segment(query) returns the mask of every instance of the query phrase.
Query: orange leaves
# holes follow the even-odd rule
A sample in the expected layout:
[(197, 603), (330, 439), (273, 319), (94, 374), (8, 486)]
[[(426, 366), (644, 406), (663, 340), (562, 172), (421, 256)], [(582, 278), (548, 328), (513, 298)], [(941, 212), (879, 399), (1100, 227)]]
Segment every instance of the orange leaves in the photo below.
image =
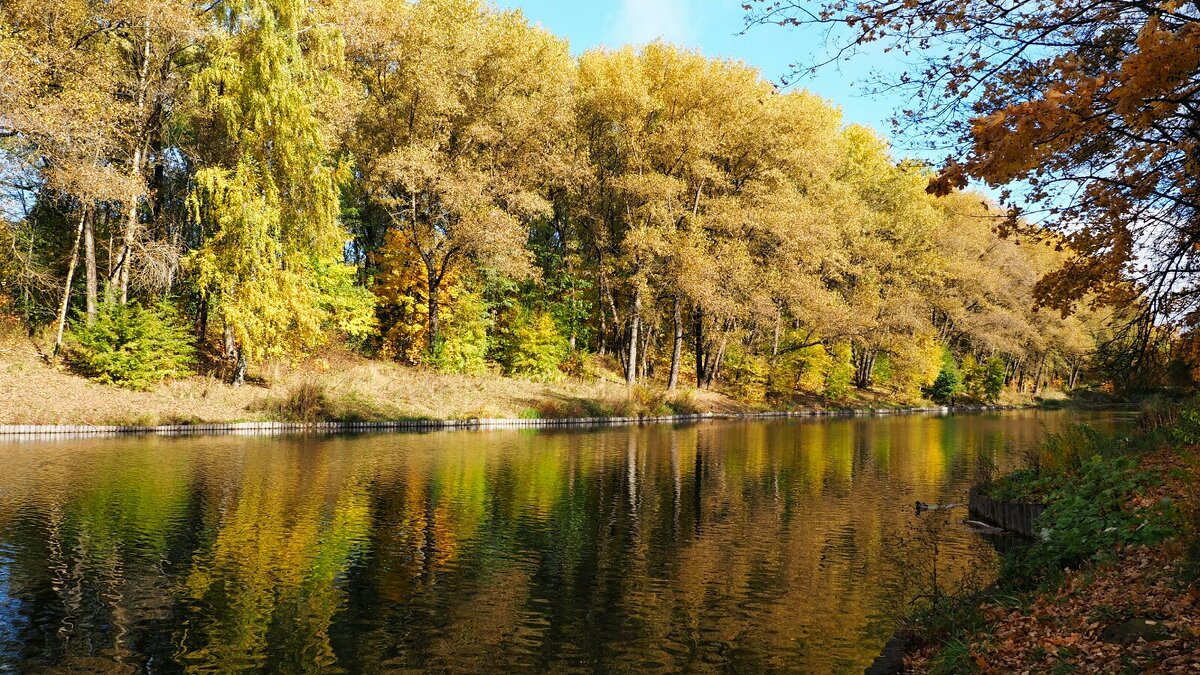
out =
[(1157, 288), (1156, 303), (1176, 302), (1182, 294), (1188, 311), (1200, 306), (1199, 256), (1178, 253), (1197, 238), (1194, 215), (1200, 207), (1200, 141), (1195, 132), (1200, 101), (1200, 22), (1192, 3), (1178, 0), (1126, 3), (1113, 0), (1042, 0), (1026, 3), (968, 3), (946, 0), (913, 3), (866, 0), (850, 3), (833, 0), (822, 3), (823, 12), (810, 14), (797, 3), (771, 3), (751, 13), (751, 22), (783, 19), (797, 26), (835, 19), (857, 26), (856, 34), (882, 41), (884, 50), (897, 50), (913, 56), (917, 62), (879, 89), (912, 95), (901, 117), (939, 141), (955, 146), (957, 154), (930, 188), (932, 193), (944, 194), (966, 177), (998, 186), (1017, 182), (1018, 188), (1004, 205), (1044, 215), (1047, 226), (1098, 242), (1122, 230), (1130, 231), (1136, 245), (1079, 250), (1094, 278), (1078, 284), (1065, 266), (1042, 300), (1060, 309), (1069, 308), (1094, 284), (1100, 292), (1136, 277), (1142, 288)]
[(931, 179), (926, 190), (929, 194), (941, 197), (947, 196), (956, 190), (966, 189), (968, 183), (964, 167), (959, 163), (953, 160), (948, 160), (939, 173)]
[[(970, 655), (982, 673), (1114, 672), (1113, 664), (1123, 664), (1120, 670), (1166, 673), (1200, 673), (1200, 589), (1180, 583), (1189, 576), (1177, 541), (1154, 548), (1126, 548), (1118, 551), (1115, 561), (1069, 573), (1057, 591), (1039, 591), (1021, 599), (1021, 610), (991, 604), (980, 608), (989, 630), (969, 637)], [(1151, 492), (1134, 498), (1133, 507), (1146, 507), (1167, 496), (1180, 500), (1195, 499), (1195, 478), (1187, 478), (1180, 455), (1171, 449), (1143, 456), (1140, 469), (1161, 475), (1164, 479)], [(910, 657), (909, 664), (914, 672), (927, 672), (932, 666), (929, 652)]]
[(1166, 25), (1159, 17), (1151, 17), (1137, 34), (1136, 50), (1123, 60), (1116, 75), (1120, 84), (1107, 95), (1118, 113), (1134, 128), (1143, 129), (1161, 117), (1175, 114), (1181, 89), (1200, 64), (1200, 24), (1190, 23), (1174, 28)]

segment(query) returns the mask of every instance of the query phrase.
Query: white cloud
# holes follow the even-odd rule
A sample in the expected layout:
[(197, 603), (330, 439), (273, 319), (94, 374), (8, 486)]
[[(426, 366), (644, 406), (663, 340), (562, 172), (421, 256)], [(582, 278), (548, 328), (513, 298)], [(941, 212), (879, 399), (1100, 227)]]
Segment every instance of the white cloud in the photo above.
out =
[(686, 0), (620, 0), (620, 4), (614, 24), (609, 32), (609, 42), (615, 46), (625, 44), (641, 45), (659, 38), (671, 43), (690, 46), (694, 43), (695, 37)]

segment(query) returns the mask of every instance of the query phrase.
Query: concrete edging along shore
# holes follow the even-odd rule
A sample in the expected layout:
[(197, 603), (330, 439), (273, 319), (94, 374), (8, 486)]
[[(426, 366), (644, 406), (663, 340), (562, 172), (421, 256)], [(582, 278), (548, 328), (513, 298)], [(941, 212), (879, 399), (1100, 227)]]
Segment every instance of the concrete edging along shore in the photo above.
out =
[(972, 412), (1011, 410), (1014, 406), (980, 406), (924, 407), (889, 409), (809, 410), (750, 413), (705, 413), (665, 416), (508, 419), (406, 420), (379, 422), (324, 422), (306, 423), (284, 422), (245, 422), (185, 424), (154, 426), (124, 425), (0, 425), (0, 439), (62, 437), (94, 437), (136, 435), (155, 435), (168, 436), (222, 434), (247, 435), (273, 435), (300, 432), (338, 433), (343, 432), (511, 429), (525, 428), (544, 429), (570, 427), (592, 427), (724, 420), (823, 417), (879, 416), (901, 414)]

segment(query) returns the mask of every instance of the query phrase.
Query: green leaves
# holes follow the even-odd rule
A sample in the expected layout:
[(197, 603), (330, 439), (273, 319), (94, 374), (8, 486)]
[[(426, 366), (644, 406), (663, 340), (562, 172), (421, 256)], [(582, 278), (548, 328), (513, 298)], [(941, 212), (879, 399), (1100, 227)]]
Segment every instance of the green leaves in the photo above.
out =
[(501, 338), (499, 359), (507, 373), (523, 375), (543, 379), (552, 379), (560, 375), (558, 368), (567, 355), (567, 345), (552, 316), (546, 311), (534, 311), (518, 308), (503, 332)]
[(328, 109), (320, 105), (337, 92), (335, 74), (341, 65), (341, 39), (322, 26), (315, 25), (304, 0), (269, 0), (255, 3), (231, 2), (222, 6), (221, 27), (209, 44), (210, 59), (193, 84), (198, 104), (197, 125), (210, 142), (198, 149), (200, 163), (188, 201), (191, 218), (206, 236), (187, 261), (194, 283), (216, 301), (217, 311), (232, 330), (244, 355), (252, 359), (303, 352), (323, 343), (329, 328), (357, 337), (373, 329), (371, 294), (354, 285), (353, 269), (341, 263), (343, 243), (350, 237), (339, 222), (339, 184), (348, 177), (349, 166), (333, 157)]
[(82, 316), (78, 317), (65, 344), (64, 356), (68, 364), (77, 372), (98, 382), (139, 390), (145, 390), (166, 379), (188, 376), (196, 358), (191, 337), (172, 306), (164, 302), (145, 308), (136, 303), (126, 305), (110, 302), (101, 305), (95, 322), (89, 327)]
[(1160, 543), (1176, 532), (1178, 510), (1170, 500), (1157, 502), (1149, 506), (1136, 506), (1134, 497), (1158, 481), (1154, 474), (1138, 470), (1137, 456), (1125, 455), (1106, 457), (1096, 454), (1083, 460), (1078, 470), (1059, 478), (1046, 500), (1048, 507), (1038, 522), (1043, 538), (1028, 551), (1005, 562), (1012, 569), (1005, 576), (1026, 582), (1057, 578), (1063, 569), (1076, 566), (1085, 561), (1109, 556), (1118, 546), (1152, 545)]

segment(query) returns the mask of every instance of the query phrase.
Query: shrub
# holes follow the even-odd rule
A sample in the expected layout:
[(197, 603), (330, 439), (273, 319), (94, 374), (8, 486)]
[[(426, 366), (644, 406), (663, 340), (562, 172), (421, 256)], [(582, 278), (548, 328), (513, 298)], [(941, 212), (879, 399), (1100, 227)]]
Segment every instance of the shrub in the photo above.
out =
[(824, 345), (814, 345), (800, 350), (797, 354), (796, 363), (797, 374), (794, 378), (800, 391), (819, 392), (826, 388), (827, 375), (833, 364), (833, 360)]
[(943, 362), (944, 347), (928, 337), (917, 336), (912, 339), (904, 341), (893, 348), (890, 354), (880, 354), (876, 361), (876, 379), (893, 390), (900, 401), (915, 401), (932, 386), (940, 372), (940, 367)]
[(988, 359), (985, 363), (983, 370), (983, 378), (982, 389), (985, 401), (991, 403), (997, 401), (1004, 386), (1005, 374), (1005, 362), (999, 357), (994, 356)]
[(1060, 432), (1047, 436), (1039, 448), (1039, 467), (1041, 471), (1053, 474), (1066, 472), (1079, 468), (1089, 459), (1098, 455), (1110, 455), (1120, 450), (1120, 438), (1101, 431), (1087, 424), (1073, 424)]
[(1003, 359), (996, 357), (992, 357), (982, 362), (977, 361), (973, 355), (969, 354), (963, 359), (961, 371), (962, 375), (962, 390), (970, 399), (983, 403), (991, 403), (997, 400), (1004, 386), (1005, 366)]
[(961, 382), (960, 375), (955, 371), (948, 370), (944, 368), (939, 373), (929, 391), (929, 397), (937, 403), (944, 405), (952, 403), (959, 390)]
[(250, 408), (266, 413), (273, 420), (304, 423), (327, 422), (369, 422), (390, 421), (409, 418), (401, 410), (388, 403), (357, 392), (332, 393), (326, 385), (315, 379), (305, 379), (291, 386), (280, 396), (273, 396), (260, 401)]
[(700, 411), (696, 396), (695, 390), (690, 388), (677, 391), (667, 402), (667, 404), (673, 414), (680, 415), (686, 415), (695, 414)]
[(65, 361), (77, 372), (95, 381), (144, 391), (165, 379), (187, 376), (195, 359), (195, 350), (190, 334), (180, 321), (174, 308), (164, 302), (146, 308), (134, 303), (123, 305), (114, 302), (101, 304), (95, 322), (89, 327), (83, 317), (78, 317), (73, 323), (64, 351)]
[(953, 403), (956, 397), (962, 393), (963, 375), (949, 350), (944, 350), (942, 357), (942, 366), (932, 385), (928, 389), (926, 393), (936, 403), (944, 405)]
[(630, 390), (624, 415), (632, 417), (653, 416), (660, 416), (672, 414), (672, 410), (669, 406), (667, 400), (667, 392), (662, 389), (644, 384), (637, 384)]
[(769, 371), (768, 358), (745, 351), (740, 345), (735, 345), (726, 355), (726, 367), (732, 394), (737, 399), (748, 402), (760, 402), (765, 398), (767, 391), (767, 383)]
[(854, 366), (852, 362), (852, 350), (849, 342), (839, 342), (833, 348), (831, 354), (831, 362), (825, 378), (825, 395), (831, 399), (843, 399), (848, 395), (854, 375)]
[(1159, 543), (1173, 534), (1177, 527), (1177, 511), (1173, 504), (1161, 502), (1145, 508), (1129, 508), (1131, 497), (1154, 484), (1155, 478), (1151, 473), (1137, 471), (1137, 460), (1127, 455), (1109, 458), (1094, 455), (1082, 462), (1080, 469), (1050, 493), (1047, 509), (1037, 521), (1043, 537), (1026, 552), (1006, 558), (1003, 577), (1019, 584), (1058, 579), (1063, 569), (1106, 555), (1119, 545), (1150, 545)]
[(325, 388), (322, 384), (309, 380), (305, 380), (292, 387), (284, 397), (274, 403), (272, 412), (280, 419), (284, 421), (301, 422), (313, 422), (325, 420), (330, 416), (330, 400)]
[(488, 331), (491, 326), (487, 311), (487, 305), (480, 295), (464, 292), (458, 296), (442, 331), (432, 363), (435, 368), (443, 372), (478, 374), (487, 371), (486, 357), (489, 345)]
[(547, 312), (519, 310), (509, 322), (503, 333), (499, 359), (507, 374), (524, 375), (542, 379), (552, 379), (561, 374), (559, 366), (566, 357), (567, 349), (566, 342), (560, 334), (552, 316)]
[(937, 647), (935, 662), (944, 665), (938, 672), (965, 672), (953, 666), (962, 662), (953, 655), (965, 636), (984, 628), (986, 620), (979, 608), (985, 580), (995, 568), (995, 556), (986, 548), (979, 549), (972, 565), (964, 567), (958, 557), (961, 553), (950, 550), (946, 543), (948, 532), (955, 524), (955, 517), (948, 511), (934, 511), (920, 515), (899, 533), (886, 535), (881, 559), (884, 571), (882, 582), (885, 592), (881, 608), (885, 616), (891, 617), (901, 631), (912, 636), (922, 645)]
[(1113, 456), (1132, 449), (1128, 439), (1103, 432), (1085, 424), (1076, 424), (1056, 433), (1048, 435), (1041, 443), (1022, 452), (1025, 468), (1004, 475), (987, 486), (987, 494), (994, 499), (1023, 502), (1045, 502), (1053, 492), (1075, 478), (1075, 474), (1092, 458)]
[(1189, 446), (1200, 445), (1200, 410), (1187, 408), (1178, 410), (1177, 419), (1171, 431), (1172, 439), (1181, 445)]

